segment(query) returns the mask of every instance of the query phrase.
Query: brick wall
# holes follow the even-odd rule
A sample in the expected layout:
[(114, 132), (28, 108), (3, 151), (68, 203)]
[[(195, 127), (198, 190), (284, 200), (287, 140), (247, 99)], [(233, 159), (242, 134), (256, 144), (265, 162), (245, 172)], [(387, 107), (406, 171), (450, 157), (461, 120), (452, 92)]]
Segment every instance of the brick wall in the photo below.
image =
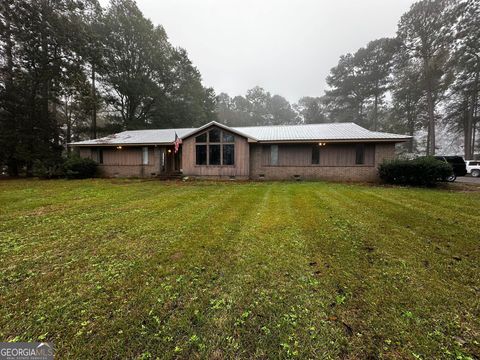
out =
[(158, 175), (158, 171), (155, 166), (147, 165), (98, 165), (98, 170), (99, 176), (104, 177), (152, 177)]
[(318, 179), (344, 181), (367, 181), (369, 182), (378, 181), (377, 166), (385, 159), (392, 159), (395, 155), (395, 144), (391, 143), (377, 143), (375, 146), (375, 153), (373, 165), (330, 166), (309, 165), (307, 166), (267, 166), (263, 164), (262, 157), (262, 145), (255, 144), (251, 144), (250, 149), (250, 178), (254, 180), (262, 178), (261, 174), (265, 180), (282, 180), (295, 179), (296, 174), (302, 179)]

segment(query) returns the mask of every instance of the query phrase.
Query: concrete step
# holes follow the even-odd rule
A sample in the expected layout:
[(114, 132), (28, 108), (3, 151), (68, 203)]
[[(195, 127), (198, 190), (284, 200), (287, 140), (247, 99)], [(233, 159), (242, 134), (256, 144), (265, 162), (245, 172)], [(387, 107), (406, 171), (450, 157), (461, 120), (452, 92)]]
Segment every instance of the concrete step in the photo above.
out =
[(175, 173), (161, 174), (157, 175), (157, 178), (160, 180), (175, 180), (182, 179), (183, 176), (182, 173), (178, 172), (173, 172)]

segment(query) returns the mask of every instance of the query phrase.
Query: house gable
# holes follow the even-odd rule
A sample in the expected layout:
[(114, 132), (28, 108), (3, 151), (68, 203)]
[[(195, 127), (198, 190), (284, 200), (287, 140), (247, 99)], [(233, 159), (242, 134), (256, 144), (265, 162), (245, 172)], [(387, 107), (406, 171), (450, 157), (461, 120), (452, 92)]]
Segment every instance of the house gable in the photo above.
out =
[(255, 142), (258, 140), (257, 139), (242, 132), (236, 129), (219, 123), (215, 121), (206, 124), (188, 133), (181, 137), (182, 141), (187, 139), (202, 132), (205, 132), (210, 130), (210, 128), (215, 127), (228, 132), (242, 137), (246, 139), (250, 142)]
[(206, 176), (244, 178), (248, 178), (249, 172), (249, 139), (228, 127), (215, 124), (210, 125), (191, 133), (182, 140), (182, 163), (184, 175), (190, 176)]

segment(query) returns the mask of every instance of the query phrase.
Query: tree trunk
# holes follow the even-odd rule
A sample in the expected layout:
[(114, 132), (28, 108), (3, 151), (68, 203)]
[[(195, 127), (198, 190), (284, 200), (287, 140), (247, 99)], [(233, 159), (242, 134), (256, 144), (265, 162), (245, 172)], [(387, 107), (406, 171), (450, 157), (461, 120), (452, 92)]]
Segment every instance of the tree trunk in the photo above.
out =
[(5, 33), (5, 44), (4, 51), (6, 60), (5, 75), (5, 103), (6, 115), (4, 121), (6, 122), (4, 131), (10, 133), (10, 138), (7, 142), (7, 160), (8, 172), (10, 176), (18, 176), (19, 172), (19, 168), (16, 156), (15, 146), (17, 142), (16, 140), (17, 134), (17, 123), (13, 107), (14, 96), (13, 94), (14, 90), (13, 61), (13, 47), (11, 23), (11, 18), (10, 16), (11, 10), (9, 2), (5, 1), (4, 5)]
[(96, 87), (95, 82), (96, 78), (95, 65), (94, 61), (92, 61), (91, 77), (92, 85), (92, 98), (93, 102), (92, 113), (92, 138), (95, 139), (97, 138), (97, 106)]
[(374, 131), (378, 130), (377, 129), (378, 113), (378, 96), (379, 95), (375, 94), (374, 103), (374, 125), (373, 123)]
[(476, 134), (476, 123), (474, 123), (472, 133), (472, 159), (475, 159), (475, 150)]
[(414, 149), (414, 141), (415, 123), (412, 113), (412, 111), (409, 106), (407, 113), (407, 120), (409, 136), (413, 137), (407, 142), (407, 149), (409, 153), (413, 153)]
[(472, 156), (472, 138), (473, 122), (474, 102), (473, 95), (470, 103), (470, 96), (466, 95), (466, 103), (464, 119), (464, 153), (465, 159), (470, 159)]
[[(60, 145), (60, 135), (58, 130), (59, 126), (58, 127), (57, 112), (57, 82), (54, 78), (50, 83), (48, 95), (49, 102), (51, 105), (51, 127), (52, 125), (54, 144), (56, 145)], [(57, 58), (58, 50), (55, 45), (53, 56), (55, 60)]]
[(473, 159), (475, 154), (476, 129), (476, 125), (478, 120), (478, 99), (479, 101), (478, 94), (479, 89), (478, 87), (480, 75), (480, 71), (477, 71), (475, 76), (474, 87), (472, 106), (471, 113), (472, 120), (471, 139), (471, 157), (469, 158)]
[(13, 52), (12, 54), (13, 45), (11, 31), (10, 6), (8, 2), (5, 2), (4, 6), (5, 8), (4, 14), (5, 20), (5, 46), (6, 68), (6, 72), (5, 85), (10, 88), (13, 87)]
[(65, 100), (65, 110), (66, 124), (67, 125), (66, 132), (66, 145), (67, 153), (70, 154), (71, 152), (71, 147), (67, 145), (71, 142), (71, 114), (69, 114), (68, 105), (68, 97), (66, 97)]
[[(39, 70), (40, 76), (40, 112), (37, 119), (37, 114), (31, 114), (34, 116), (31, 120), (33, 124), (38, 124), (41, 131), (40, 137), (42, 138), (43, 144), (36, 144), (44, 147), (48, 143), (47, 132), (50, 128), (51, 121), (49, 111), (49, 101), (51, 81), (51, 77), (49, 75), (50, 71), (49, 62), (49, 50), (48, 41), (46, 33), (47, 29), (41, 32), (41, 66)], [(42, 14), (43, 22), (46, 23), (48, 1), (42, 1)], [(29, 156), (43, 156), (44, 154), (33, 153)], [(32, 148), (35, 149), (36, 145), (32, 144)], [(41, 151), (46, 151), (43, 147)]]
[(426, 87), (427, 102), (428, 118), (428, 123), (427, 130), (428, 128), (426, 156), (432, 155), (431, 156), (435, 155), (435, 107), (433, 95), (432, 83), (429, 68), (429, 61), (428, 57), (423, 59), (424, 73), (424, 79)]
[[(360, 101), (358, 106), (358, 110), (359, 120), (362, 124), (363, 125), (364, 125), (363, 122), (363, 101)], [(352, 120), (355, 121), (355, 119)]]

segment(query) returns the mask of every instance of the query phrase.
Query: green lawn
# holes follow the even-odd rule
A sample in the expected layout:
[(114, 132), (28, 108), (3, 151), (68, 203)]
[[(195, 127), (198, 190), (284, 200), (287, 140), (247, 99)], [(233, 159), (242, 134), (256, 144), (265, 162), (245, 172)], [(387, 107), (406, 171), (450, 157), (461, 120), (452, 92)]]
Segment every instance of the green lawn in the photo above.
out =
[(0, 341), (53, 341), (59, 358), (243, 358), (340, 358), (349, 359), (432, 358), (463, 359), (480, 357), (480, 192), (393, 188), (308, 182), (302, 183), (183, 183), (128, 180), (41, 181), (0, 181)]

